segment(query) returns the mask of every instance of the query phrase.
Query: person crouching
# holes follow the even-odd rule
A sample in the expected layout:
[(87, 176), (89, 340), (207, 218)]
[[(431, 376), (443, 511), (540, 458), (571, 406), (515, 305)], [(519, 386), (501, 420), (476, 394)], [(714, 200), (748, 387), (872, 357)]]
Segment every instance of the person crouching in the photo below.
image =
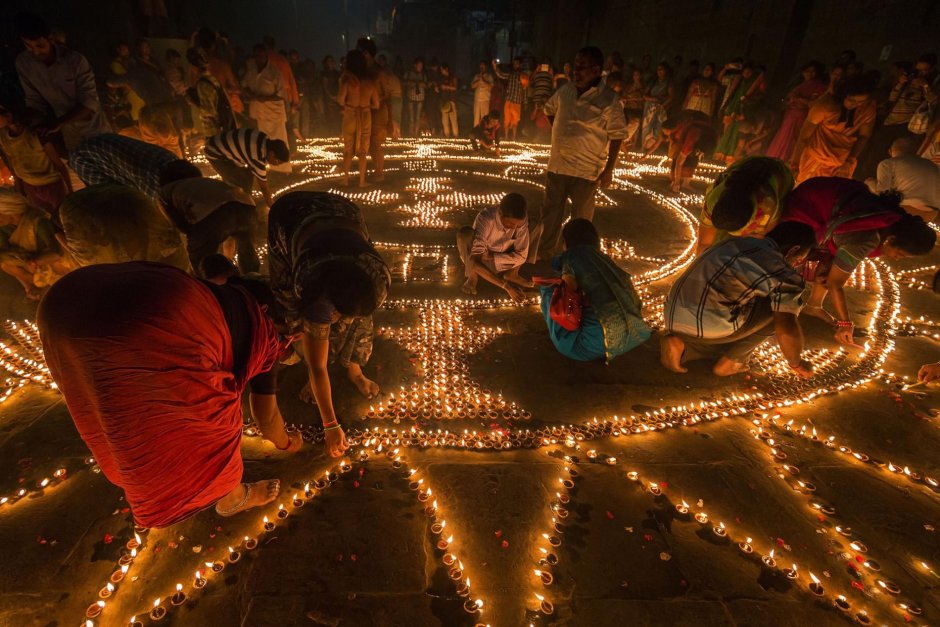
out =
[(516, 192), (504, 195), (498, 207), (486, 208), (478, 214), (472, 227), (464, 227), (458, 230), (456, 238), (458, 253), (465, 267), (465, 281), (461, 290), (468, 294), (476, 294), (479, 276), (504, 289), (514, 301), (520, 301), (525, 298), (519, 286), (527, 287), (532, 285), (519, 275), (519, 269), (527, 259), (530, 243), (525, 198)]
[(753, 350), (770, 335), (774, 335), (789, 366), (799, 377), (808, 378), (813, 375), (812, 364), (802, 359), (803, 335), (797, 318), (803, 306), (804, 278), (793, 268), (803, 261), (816, 242), (814, 230), (803, 223), (786, 222), (778, 225), (762, 239), (751, 237), (731, 238), (713, 246), (700, 255), (675, 282), (666, 301), (664, 313), (666, 333), (661, 340), (661, 362), (669, 370), (680, 373), (688, 372), (683, 364), (688, 361), (717, 358), (712, 371), (719, 376), (727, 376), (746, 371), (748, 359)]

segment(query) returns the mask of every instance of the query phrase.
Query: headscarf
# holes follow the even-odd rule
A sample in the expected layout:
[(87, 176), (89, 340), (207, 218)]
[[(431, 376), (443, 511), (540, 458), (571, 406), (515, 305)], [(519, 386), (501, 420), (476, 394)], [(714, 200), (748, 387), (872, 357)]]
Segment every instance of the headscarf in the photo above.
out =
[(28, 206), (26, 198), (22, 194), (11, 188), (0, 188), (0, 215), (20, 215), (26, 212)]

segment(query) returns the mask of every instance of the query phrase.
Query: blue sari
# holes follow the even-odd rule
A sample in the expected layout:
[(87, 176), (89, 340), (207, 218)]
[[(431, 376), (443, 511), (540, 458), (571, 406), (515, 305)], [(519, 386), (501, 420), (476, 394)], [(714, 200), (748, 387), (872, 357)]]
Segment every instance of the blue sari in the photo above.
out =
[(566, 330), (550, 318), (550, 309), (553, 287), (541, 287), (541, 308), (548, 327), (550, 337), (557, 350), (569, 358), (580, 361), (591, 361), (603, 359), (607, 362), (645, 342), (651, 336), (651, 330), (641, 317), (641, 301), (627, 273), (596, 248), (589, 246), (577, 246), (554, 258), (553, 267), (557, 270), (574, 276), (585, 298), (580, 328), (573, 331)]

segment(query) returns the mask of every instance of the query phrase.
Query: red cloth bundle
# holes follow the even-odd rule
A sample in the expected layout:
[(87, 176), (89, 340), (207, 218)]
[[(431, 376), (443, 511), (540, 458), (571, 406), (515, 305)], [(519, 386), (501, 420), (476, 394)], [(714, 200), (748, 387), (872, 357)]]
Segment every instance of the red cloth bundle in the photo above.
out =
[(78, 430), (108, 479), (123, 489), (138, 525), (165, 528), (211, 505), (238, 485), (243, 474), (240, 446), (242, 423), (241, 394), (248, 379), (271, 368), (277, 353), (277, 333), (254, 299), (246, 298), (253, 322), (252, 347), (245, 374), (239, 379), (233, 373), (231, 338), (220, 306), (210, 290), (198, 280), (173, 267), (146, 262), (88, 266), (68, 274), (51, 288), (39, 307), (38, 321), (47, 363), (63, 395)]

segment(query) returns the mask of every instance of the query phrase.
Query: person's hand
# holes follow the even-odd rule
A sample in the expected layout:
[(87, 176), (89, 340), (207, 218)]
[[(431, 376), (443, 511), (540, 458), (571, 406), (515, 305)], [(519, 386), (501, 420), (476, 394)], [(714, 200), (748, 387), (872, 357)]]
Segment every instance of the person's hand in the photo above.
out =
[(801, 359), (797, 365), (792, 365), (788, 364), (793, 372), (802, 379), (808, 379), (812, 377), (814, 373), (814, 369), (812, 364), (809, 361)]
[(807, 305), (803, 307), (802, 313), (816, 317), (831, 325), (835, 325), (835, 318), (830, 314), (821, 306)]
[(609, 167), (606, 167), (599, 176), (597, 180), (598, 185), (602, 188), (608, 188), (612, 182), (613, 174), (613, 168)]
[(348, 445), (342, 426), (325, 430), (325, 444), (327, 451), (331, 457), (338, 457), (344, 454), (348, 447)]
[(835, 340), (840, 344), (844, 346), (864, 350), (864, 346), (854, 343), (854, 327), (850, 326), (844, 326), (837, 329), (834, 335)]
[(489, 261), (487, 262), (493, 261), (494, 257), (491, 251), (487, 249), (483, 252), (481, 256), (483, 261)]
[(923, 383), (928, 383), (940, 380), (940, 362), (923, 365), (918, 372), (918, 380)]
[(507, 282), (504, 285), (504, 289), (513, 301), (517, 303), (521, 303), (525, 301), (525, 295), (523, 291), (519, 288)]

